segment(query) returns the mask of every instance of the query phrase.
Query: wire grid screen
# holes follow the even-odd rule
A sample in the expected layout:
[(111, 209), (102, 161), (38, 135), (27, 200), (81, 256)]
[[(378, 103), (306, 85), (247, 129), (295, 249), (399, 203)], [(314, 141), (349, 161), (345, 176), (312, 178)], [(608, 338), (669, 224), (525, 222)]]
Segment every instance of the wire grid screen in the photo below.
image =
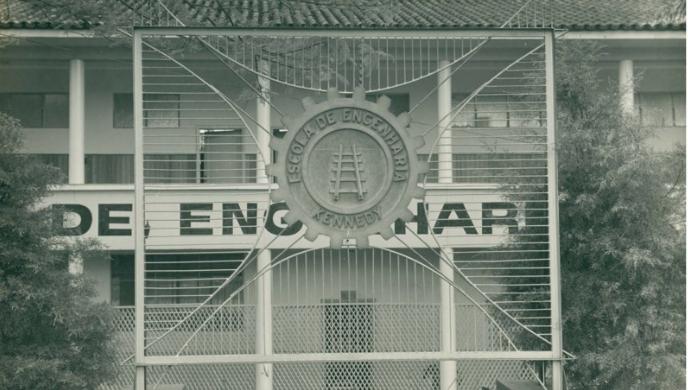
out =
[[(224, 65), (229, 74), (252, 80), (258, 74), (278, 84), (312, 92), (325, 92), (333, 88), (342, 93), (352, 93), (355, 87), (362, 87), (369, 93), (382, 92), (414, 83), (439, 72), (438, 63), (442, 60), (448, 61), (450, 65), (463, 66), (482, 50), (495, 46), (494, 37), (507, 37), (508, 33), (469, 33), (451, 36), (440, 32), (398, 36), (368, 34), (364, 36), (356, 35), (291, 35), (286, 31), (279, 34), (241, 35), (224, 33), (220, 29), (214, 34), (181, 35), (160, 39), (148, 39), (167, 54), (172, 53), (187, 66), (193, 67), (188, 56), (194, 54)], [(261, 62), (267, 64), (267, 68), (262, 68)], [(215, 83), (220, 89), (223, 83)], [(193, 70), (202, 72), (198, 67)], [(149, 54), (163, 55), (157, 52)]]
[(152, 355), (227, 353), (253, 353), (255, 346), (255, 294), (250, 287), (235, 293), (243, 283), (244, 274), (236, 270), (257, 256), (256, 246), (265, 225), (264, 218), (269, 205), (269, 191), (263, 152), (256, 146), (262, 130), (253, 123), (248, 123), (240, 108), (224, 95), (231, 86), (222, 85), (222, 74), (205, 72), (202, 61), (187, 61), (195, 49), (186, 47), (188, 41), (151, 39), (143, 42), (141, 53), (144, 203), (145, 217), (145, 258), (144, 317), (146, 353)]
[[(543, 48), (531, 40), (507, 64), (471, 93), (453, 96), (450, 126), (443, 133), (424, 123), (429, 145), (425, 150), (432, 169), (426, 180), (428, 232), (414, 248), (397, 238), (398, 250), (311, 250), (300, 254), (281, 248), (272, 248), (272, 312), (273, 352), (289, 354), (316, 353), (436, 352), (440, 350), (439, 262), (448, 261), (454, 265), (457, 351), (549, 351), (550, 324), (547, 115)], [(266, 130), (255, 125), (255, 114), (235, 98), (237, 86), (221, 76), (231, 72), (233, 80), (253, 77), (259, 59), (269, 60), (271, 81), (314, 91), (334, 86), (345, 92), (350, 85), (363, 82), (372, 91), (414, 82), (437, 73), (437, 59), (455, 51), (448, 70), (457, 72), (482, 50), (499, 50), (504, 43), (480, 37), (438, 40), (422, 39), (364, 39), (283, 37), (286, 57), (277, 60), (263, 51), (242, 57), (224, 41), (226, 53), (217, 53), (225, 37), (174, 37), (169, 41), (157, 38), (144, 40), (142, 58), (144, 163), (146, 239), (145, 304), (146, 354), (151, 356), (256, 354), (256, 257), (270, 246), (259, 243), (269, 205), (265, 155), (256, 144)], [(434, 360), (422, 362), (356, 362), (275, 364), (275, 386), (281, 388), (407, 388), (432, 388)], [(354, 51), (391, 46), (391, 55), (377, 54), (352, 62), (353, 68), (336, 69), (338, 77), (329, 73), (337, 61), (298, 70), (293, 77), (282, 69), (296, 53), (346, 42)], [(496, 376), (526, 378), (532, 371), (525, 361), (459, 361), (461, 388), (494, 388)], [(233, 375), (244, 389), (253, 385), (252, 365), (215, 365), (207, 369), (192, 365), (168, 368), (169, 374), (148, 377), (156, 383), (189, 383), (187, 378), (200, 375), (230, 388)], [(450, 201), (460, 187), (472, 188), (471, 197), (457, 204)], [(488, 234), (499, 239), (500, 245), (480, 246), (473, 238)], [(259, 43), (244, 38), (241, 51)], [(356, 62), (373, 61), (368, 73)], [(230, 193), (241, 193), (241, 202), (225, 197)], [(209, 235), (226, 236), (220, 241), (203, 239)], [(424, 53), (436, 54), (426, 66)], [(453, 248), (440, 256), (437, 247)], [(256, 205), (246, 210), (246, 200)], [(241, 210), (231, 205), (243, 202)]]
[(401, 86), (421, 79), (437, 72), (437, 64), (440, 58), (447, 58), (453, 63), (458, 63), (467, 59), (486, 43), (487, 37), (478, 35), (462, 38), (448, 38), (442, 35), (410, 38), (390, 37), (332, 37), (322, 36), (302, 37), (284, 34), (264, 37), (244, 36), (224, 36), (200, 37), (209, 51), (239, 68), (246, 70), (258, 69), (256, 60), (268, 61), (271, 70), (266, 76), (285, 85), (313, 91), (325, 91), (332, 88), (344, 93), (353, 91), (353, 87), (362, 86), (367, 92), (377, 92)]
[[(453, 247), (452, 259), (459, 273), (479, 292), (483, 299), (493, 305), (502, 315), (547, 340), (551, 336), (549, 215), (548, 204), (550, 193), (548, 186), (549, 168), (544, 46), (532, 49), (500, 71), (481, 88), (468, 95), (455, 95), (451, 124), (441, 135), (433, 151), (437, 182), (455, 185), (466, 185), (481, 188), (471, 192), (475, 199), (462, 202), (452, 209), (429, 214), (430, 226), (455, 226), (459, 229), (441, 230), (441, 241)], [(429, 193), (426, 199), (429, 209), (439, 209), (446, 201), (447, 193)], [(479, 247), (470, 238), (486, 234), (499, 238), (501, 244), (488, 247)], [(482, 216), (479, 227), (469, 216), (477, 214)], [(499, 199), (486, 202), (485, 197), (499, 193)]]
[[(343, 250), (317, 249), (274, 259), (277, 264), (273, 270), (273, 303), (272, 307), (273, 351), (277, 353), (435, 352), (440, 350), (440, 286), (443, 280), (435, 273), (440, 260), (437, 252), (430, 250), (415, 250), (353, 249)], [(548, 348), (533, 337), (527, 338), (517, 323), (481, 299), (480, 292), (468, 282), (460, 281), (455, 300), (456, 343), (458, 351), (509, 351)], [(454, 280), (461, 280), (457, 273)]]

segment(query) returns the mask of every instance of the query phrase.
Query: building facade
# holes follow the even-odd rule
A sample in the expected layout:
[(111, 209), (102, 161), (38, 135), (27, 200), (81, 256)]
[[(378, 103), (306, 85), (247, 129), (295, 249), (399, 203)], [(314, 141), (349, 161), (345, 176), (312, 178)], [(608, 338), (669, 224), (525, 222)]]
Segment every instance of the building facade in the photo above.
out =
[[(275, 11), (275, 20), (194, 5), (187, 10), (195, 24), (174, 20), (173, 8), (159, 10), (173, 20), (133, 23), (146, 29), (124, 31), (138, 37), (106, 38), (68, 22), (32, 17), (20, 2), (11, 2), (0, 21), (1, 34), (11, 40), (0, 51), (0, 110), (20, 119), (26, 131), (25, 152), (61, 169), (65, 179), (44, 202), (62, 211), (57, 223), (66, 237), (100, 239), (110, 251), (110, 260), (85, 260), (74, 268), (95, 280), (99, 298), (116, 306), (122, 375), (110, 388), (129, 388), (139, 381), (132, 363), (138, 360), (137, 336), (149, 356), (163, 358), (148, 368), (147, 385), (169, 388), (491, 389), (522, 385), (558, 388), (556, 363), (566, 356), (517, 354), (562, 347), (557, 320), (557, 282), (552, 270), (556, 241), (552, 241), (551, 172), (551, 82), (545, 42), (594, 41), (605, 47), (599, 62), (601, 88), (618, 88), (622, 109), (656, 132), (651, 144), (660, 154), (685, 143), (685, 15), (667, 22), (644, 8), (608, 5), (594, 13), (581, 2), (525, 2), (512, 10), (495, 0), (487, 17), (461, 2), (401, 6), (393, 30), (374, 26), (355, 11), (350, 15), (336, 6), (318, 5)], [(425, 195), (414, 197), (388, 230), (370, 238), (324, 235), (288, 210), (298, 199), (284, 199), (275, 169), (282, 153), (291, 154), (277, 145), (308, 124), (307, 112), (337, 108), (336, 99), (352, 99), (342, 107), (366, 107), (423, 139), (408, 153), (429, 169), (418, 178)], [(384, 164), (363, 141), (343, 136), (322, 148), (328, 153), (307, 168), (323, 177), (327, 202), (376, 196), (386, 179)], [(141, 250), (140, 287), (145, 333), (136, 334), (136, 249)], [(225, 356), (212, 365), (168, 363), (178, 356)], [(260, 360), (255, 356), (305, 356), (302, 361)], [(221, 32), (201, 29), (210, 25), (229, 27), (228, 18), (236, 24)], [(515, 236), (533, 240), (509, 247)], [(423, 357), (428, 353), (448, 353), (446, 359)], [(270, 15), (256, 4), (255, 15)], [(372, 8), (382, 21), (388, 13)], [(667, 5), (656, 1), (654, 11)]]

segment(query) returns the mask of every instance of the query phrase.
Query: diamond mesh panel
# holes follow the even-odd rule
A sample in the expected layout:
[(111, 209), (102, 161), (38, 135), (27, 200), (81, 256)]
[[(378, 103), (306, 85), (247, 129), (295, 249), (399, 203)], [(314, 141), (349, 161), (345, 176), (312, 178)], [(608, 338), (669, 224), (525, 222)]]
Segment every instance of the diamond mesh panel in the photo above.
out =
[(162, 389), (164, 385), (184, 385), (183, 390), (207, 390), (212, 389), (235, 390), (243, 390), (255, 388), (255, 367), (252, 365), (236, 365), (221, 364), (217, 365), (187, 365), (168, 367), (156, 367), (148, 368), (146, 380), (148, 389), (155, 389), (157, 383), (158, 389)]
[(216, 306), (204, 306), (184, 321), (193, 308), (186, 306), (173, 306), (149, 308), (148, 316), (155, 317), (151, 320), (157, 323), (168, 322), (172, 324), (180, 324), (175, 331), (168, 333), (166, 327), (158, 331), (149, 331), (150, 337), (154, 339), (164, 335), (159, 341), (151, 345), (147, 350), (149, 354), (171, 355), (179, 352), (184, 344), (189, 341), (186, 347), (182, 350), (182, 354), (242, 354), (253, 353), (255, 348), (255, 306), (241, 305), (232, 306), (228, 305), (220, 308)]
[[(375, 389), (386, 390), (408, 389), (429, 390), (439, 389), (439, 363), (430, 361), (378, 362), (345, 362), (299, 363), (279, 364), (274, 366), (274, 389), (294, 389), (371, 390)], [(528, 362), (520, 361), (460, 361), (457, 368), (458, 378), (458, 389), (474, 390), (495, 389), (497, 380), (505, 381), (522, 380), (537, 383), (537, 379)]]

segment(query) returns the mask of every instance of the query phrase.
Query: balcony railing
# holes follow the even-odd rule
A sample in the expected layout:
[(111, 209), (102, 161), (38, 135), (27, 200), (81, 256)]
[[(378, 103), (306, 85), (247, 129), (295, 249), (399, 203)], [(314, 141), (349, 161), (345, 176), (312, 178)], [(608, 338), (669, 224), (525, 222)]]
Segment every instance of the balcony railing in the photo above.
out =
[[(273, 353), (322, 353), (387, 351), (394, 352), (423, 352), (439, 350), (439, 304), (382, 304), (378, 303), (334, 304), (325, 303), (317, 305), (281, 305), (273, 307)], [(375, 389), (380, 388), (435, 389), (438, 372), (438, 361), (410, 361), (406, 362), (373, 362), (303, 363), (274, 364), (275, 389)], [(252, 354), (255, 350), (255, 310), (253, 305), (236, 305), (222, 308), (197, 334), (185, 354)], [(153, 367), (148, 370), (148, 383), (171, 384), (185, 384), (184, 389), (250, 389), (255, 387), (255, 366), (250, 364), (218, 365), (207, 366)], [(508, 349), (507, 342), (495, 326), (488, 322), (478, 307), (462, 304), (457, 306), (457, 350), (462, 351), (495, 351)], [(470, 360), (459, 362), (460, 388), (471, 389), (494, 388), (497, 380), (534, 380), (534, 371), (527, 361), (500, 361)], [(134, 306), (116, 307), (115, 325), (118, 361), (123, 361), (134, 354)], [(201, 309), (201, 313), (150, 349), (148, 353), (168, 355), (178, 353), (178, 348), (217, 306), (209, 306)], [(146, 322), (172, 325), (184, 318), (194, 307), (190, 305), (173, 305), (147, 308)], [(134, 363), (130, 361), (122, 365), (116, 380), (100, 388), (109, 389), (131, 388), (134, 378)], [(161, 330), (153, 329), (152, 334)]]

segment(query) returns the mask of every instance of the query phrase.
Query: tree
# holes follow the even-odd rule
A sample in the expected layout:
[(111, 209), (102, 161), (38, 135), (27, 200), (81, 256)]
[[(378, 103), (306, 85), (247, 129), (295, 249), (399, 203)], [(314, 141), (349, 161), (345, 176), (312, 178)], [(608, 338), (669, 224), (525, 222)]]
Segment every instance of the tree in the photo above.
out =
[(69, 259), (80, 258), (85, 259), (105, 255), (95, 242), (84, 242), (72, 244), (59, 240), (55, 235), (49, 209), (40, 209), (38, 204), (58, 175), (55, 169), (40, 163), (29, 156), (18, 154), (22, 141), (19, 122), (0, 112), (0, 389), (93, 389), (114, 373), (114, 350), (110, 340), (113, 326), (111, 313), (108, 304), (94, 302), (95, 291), (91, 283), (83, 277), (69, 272)]
[[(558, 135), (560, 231), (564, 348), (578, 357), (564, 367), (570, 389), (676, 389), (685, 387), (685, 174), (685, 149), (679, 146), (673, 153), (654, 153), (648, 143), (651, 132), (621, 113), (615, 85), (600, 85), (597, 62), (601, 56), (600, 48), (591, 43), (560, 42), (556, 55), (556, 75), (558, 108), (557, 127)], [(538, 240), (547, 232), (540, 227), (527, 227), (512, 245), (528, 245), (529, 241)], [(546, 213), (537, 216), (534, 225), (547, 225)]]

